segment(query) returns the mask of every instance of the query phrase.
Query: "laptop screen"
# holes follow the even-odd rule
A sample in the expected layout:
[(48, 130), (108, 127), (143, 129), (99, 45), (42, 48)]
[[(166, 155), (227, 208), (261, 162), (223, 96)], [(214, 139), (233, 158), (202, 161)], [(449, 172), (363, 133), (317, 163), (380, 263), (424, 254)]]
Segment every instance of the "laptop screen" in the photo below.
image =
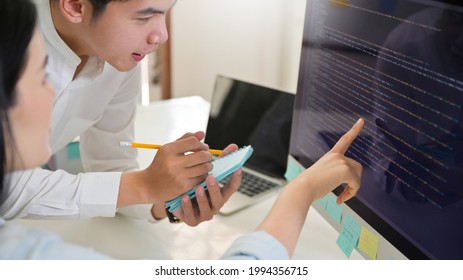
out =
[(205, 143), (209, 144), (210, 148), (222, 149), (233, 142), (240, 147), (247, 145), (253, 145), (254, 153), (244, 166), (274, 177), (283, 178), (285, 172), (289, 147), (294, 99), (293, 94), (222, 76), (217, 76), (211, 103), (210, 114), (206, 132)]

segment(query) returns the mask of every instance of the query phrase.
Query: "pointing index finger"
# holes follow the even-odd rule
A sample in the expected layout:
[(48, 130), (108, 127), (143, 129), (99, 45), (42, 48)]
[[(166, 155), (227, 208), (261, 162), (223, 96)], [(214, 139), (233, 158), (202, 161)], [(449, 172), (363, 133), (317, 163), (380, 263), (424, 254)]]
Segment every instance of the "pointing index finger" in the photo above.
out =
[(344, 154), (347, 150), (351, 144), (359, 134), (361, 131), (364, 125), (364, 121), (361, 117), (346, 134), (344, 134), (333, 147), (330, 152), (339, 153)]

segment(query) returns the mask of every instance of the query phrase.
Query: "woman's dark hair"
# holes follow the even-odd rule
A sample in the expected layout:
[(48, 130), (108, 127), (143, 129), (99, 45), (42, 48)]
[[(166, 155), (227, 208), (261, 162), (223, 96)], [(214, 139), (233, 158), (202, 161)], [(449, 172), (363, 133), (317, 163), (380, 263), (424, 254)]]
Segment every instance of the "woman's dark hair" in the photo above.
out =
[[(11, 130), (7, 112), (9, 108), (15, 105), (16, 99), (16, 85), (26, 65), (28, 56), (27, 49), (33, 35), (37, 19), (37, 14), (35, 6), (30, 0), (1, 0), (0, 3), (0, 195), (3, 195), (4, 178), (6, 171), (6, 139), (8, 139), (8, 143), (13, 143)], [(0, 202), (3, 201), (0, 196)]]

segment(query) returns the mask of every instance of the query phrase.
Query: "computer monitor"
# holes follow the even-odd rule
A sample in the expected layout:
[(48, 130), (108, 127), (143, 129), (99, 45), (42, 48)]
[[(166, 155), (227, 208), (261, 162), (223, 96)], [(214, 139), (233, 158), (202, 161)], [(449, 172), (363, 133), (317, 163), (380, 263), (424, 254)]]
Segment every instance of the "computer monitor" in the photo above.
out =
[[(330, 149), (342, 134), (346, 132), (359, 117), (365, 118), (365, 127), (346, 154), (363, 164), (361, 189), (356, 198), (343, 205), (343, 215), (349, 213), (362, 226), (374, 233), (379, 238), (376, 259), (463, 259), (463, 107), (463, 6), (458, 1), (396, 0), (309, 0), (307, 4), (297, 91), (293, 119), (289, 160), (303, 167), (308, 167)], [(341, 230), (343, 224), (334, 221), (320, 208), (322, 214), (336, 229)], [(333, 192), (339, 194), (342, 186)]]

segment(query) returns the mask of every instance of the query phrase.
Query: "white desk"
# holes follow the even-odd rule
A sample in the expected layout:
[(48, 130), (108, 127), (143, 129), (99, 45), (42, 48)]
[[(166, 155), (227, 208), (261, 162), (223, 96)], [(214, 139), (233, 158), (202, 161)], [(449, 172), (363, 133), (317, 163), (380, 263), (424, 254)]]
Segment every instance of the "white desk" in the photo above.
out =
[[(203, 223), (196, 227), (192, 228), (184, 224), (172, 225), (166, 220), (154, 224), (143, 220), (134, 220), (119, 215), (114, 218), (96, 218), (85, 220), (47, 221), (24, 220), (20, 222), (31, 227), (41, 228), (58, 233), (64, 240), (85, 246), (92, 247), (99, 251), (119, 259), (218, 259), (236, 238), (255, 229), (274, 203), (273, 197), (227, 217), (218, 215), (211, 221)], [(199, 97), (188, 97), (156, 102), (146, 107), (140, 107), (136, 121), (136, 140), (142, 142), (165, 143), (175, 140), (188, 131), (204, 130), (207, 122), (209, 107), (209, 103)], [(319, 215), (315, 209), (311, 209), (296, 250), (292, 259), (347, 259), (336, 244), (338, 233)], [(150, 163), (156, 151), (139, 149), (139, 160), (142, 167)], [(349, 259), (362, 259), (358, 252), (354, 251)]]

